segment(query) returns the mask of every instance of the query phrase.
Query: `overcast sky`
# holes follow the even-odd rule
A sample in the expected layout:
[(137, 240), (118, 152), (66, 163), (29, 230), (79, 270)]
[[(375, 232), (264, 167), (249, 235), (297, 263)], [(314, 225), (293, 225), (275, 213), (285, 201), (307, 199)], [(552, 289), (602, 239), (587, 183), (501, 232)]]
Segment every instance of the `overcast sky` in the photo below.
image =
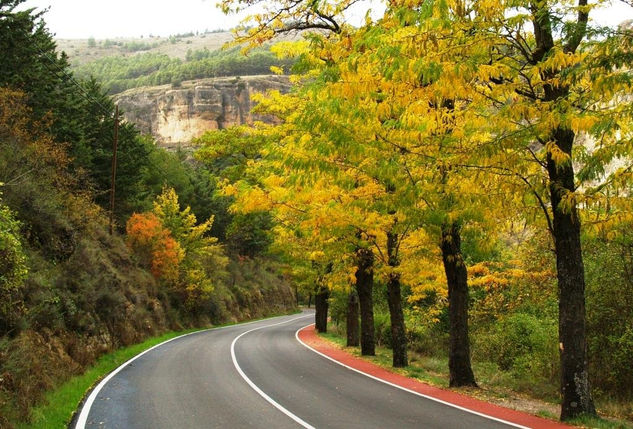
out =
[[(51, 7), (44, 18), (50, 30), (59, 38), (83, 38), (94, 37), (98, 39), (121, 37), (135, 37), (153, 35), (167, 36), (173, 34), (218, 29), (229, 29), (237, 25), (241, 18), (234, 16), (225, 17), (215, 5), (216, 0), (40, 0), (26, 0), (25, 6), (41, 9)], [(599, 24), (615, 25), (627, 19), (633, 19), (633, 8), (618, 0), (614, 0), (612, 5), (594, 14), (594, 18)], [(357, 16), (364, 16), (364, 11), (357, 10)]]

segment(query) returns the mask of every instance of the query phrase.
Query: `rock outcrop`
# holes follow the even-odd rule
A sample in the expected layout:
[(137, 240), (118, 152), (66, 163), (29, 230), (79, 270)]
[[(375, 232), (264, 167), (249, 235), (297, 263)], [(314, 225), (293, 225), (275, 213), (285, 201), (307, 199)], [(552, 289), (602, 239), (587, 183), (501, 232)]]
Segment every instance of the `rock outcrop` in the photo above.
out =
[(167, 85), (132, 89), (116, 96), (116, 102), (122, 110), (127, 121), (136, 124), (141, 132), (151, 134), (156, 140), (158, 145), (170, 149), (189, 146), (192, 139), (198, 137), (207, 130), (220, 129), (235, 125), (249, 124), (255, 121), (274, 122), (272, 117), (250, 113), (253, 106), (251, 99), (253, 93), (264, 93), (270, 90), (288, 91), (291, 87), (287, 76), (263, 75), (240, 77), (216, 78), (184, 82), (178, 87)]

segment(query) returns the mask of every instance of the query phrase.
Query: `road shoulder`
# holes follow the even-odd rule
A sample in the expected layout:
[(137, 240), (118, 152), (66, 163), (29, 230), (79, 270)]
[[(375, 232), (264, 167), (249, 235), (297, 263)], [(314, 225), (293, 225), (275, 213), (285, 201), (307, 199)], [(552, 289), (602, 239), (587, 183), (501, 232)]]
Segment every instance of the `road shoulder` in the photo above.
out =
[(312, 324), (297, 331), (297, 339), (308, 347), (345, 366), (386, 383), (415, 393), (436, 401), (447, 403), (474, 413), (487, 416), (493, 419), (511, 423), (519, 427), (540, 428), (569, 428), (572, 427), (561, 423), (493, 404), (450, 390), (438, 388), (408, 377), (390, 371), (364, 359), (354, 356), (331, 343), (319, 337), (316, 333)]

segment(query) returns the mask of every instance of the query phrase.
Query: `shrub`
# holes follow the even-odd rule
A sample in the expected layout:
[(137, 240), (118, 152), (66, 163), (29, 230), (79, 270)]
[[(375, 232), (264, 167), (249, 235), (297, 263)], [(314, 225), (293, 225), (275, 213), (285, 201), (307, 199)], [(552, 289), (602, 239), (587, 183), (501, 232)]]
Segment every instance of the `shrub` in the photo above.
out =
[(623, 225), (613, 241), (598, 237), (585, 236), (583, 243), (584, 247), (587, 287), (587, 338), (591, 380), (598, 393), (609, 391), (609, 395), (625, 399), (633, 397), (633, 373), (630, 369), (633, 365), (633, 278), (630, 273), (633, 265), (633, 238), (630, 226)]
[(20, 296), (20, 292), (27, 274), (26, 258), (19, 235), (19, 229), (20, 225), (9, 208), (3, 205), (0, 199), (0, 335), (5, 333), (12, 327), (16, 320), (19, 312), (21, 300)]
[(540, 318), (530, 314), (514, 313), (500, 320), (489, 330), (480, 330), (479, 334), (474, 336), (473, 354), (480, 360), (486, 360), (496, 363), (502, 370), (510, 370), (521, 376), (531, 375), (552, 380), (556, 379), (559, 367), (557, 332), (557, 324), (555, 320)]
[(378, 346), (382, 346), (391, 347), (392, 342), (391, 331), (390, 316), (388, 312), (380, 311), (375, 311), (374, 314), (375, 340)]

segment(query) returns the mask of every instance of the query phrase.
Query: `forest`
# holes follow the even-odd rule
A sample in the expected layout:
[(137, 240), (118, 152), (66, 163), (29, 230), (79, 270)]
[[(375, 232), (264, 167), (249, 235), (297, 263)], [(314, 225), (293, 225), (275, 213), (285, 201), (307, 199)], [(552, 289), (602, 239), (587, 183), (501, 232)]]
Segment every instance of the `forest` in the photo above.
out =
[[(272, 2), (235, 34), (245, 51), (191, 51), (184, 62), (153, 54), (101, 60), (73, 74), (65, 54), (59, 53), (39, 13), (14, 10), (23, 0), (0, 0), (0, 43), (6, 59), (0, 66), (0, 258), (0, 426), (30, 419), (30, 410), (47, 390), (87, 368), (102, 353), (173, 328), (199, 326), (293, 310), (297, 301), (316, 305), (316, 330), (335, 333), (367, 357), (389, 347), (394, 368), (412, 367), (427, 358), (448, 366), (447, 388), (490, 390), (492, 373), (505, 390), (559, 404), (560, 413), (552, 417), (578, 424), (595, 415), (633, 421), (633, 325), (632, 88), (633, 32), (630, 26), (598, 27), (589, 18), (604, 2), (392, 0), (380, 20), (367, 19), (357, 28), (345, 23), (344, 13), (356, 0)], [(295, 88), (289, 93), (258, 94), (256, 111), (276, 117), (275, 123), (211, 130), (196, 140), (194, 154), (163, 151), (129, 124), (121, 124), (115, 206), (116, 231), (107, 233), (114, 110), (109, 94), (140, 85), (164, 84), (253, 68), (253, 73), (291, 73)], [(252, 2), (223, 0), (225, 13), (234, 13)], [(302, 37), (275, 43), (275, 37), (291, 33)]]
[(295, 296), (278, 256), (270, 251), (270, 219), (266, 213), (234, 214), (228, 209), (233, 199), (216, 193), (223, 171), (234, 167), (231, 157), (222, 158), (216, 167), (188, 162), (186, 154), (158, 149), (150, 136), (141, 135), (131, 123), (120, 123), (118, 139), (114, 234), (108, 232), (115, 105), (100, 82), (72, 75), (66, 55), (56, 51), (55, 43), (38, 12), (16, 10), (22, 0), (0, 0), (0, 48), (4, 55), (0, 70), (0, 427), (11, 427), (33, 419), (32, 407), (42, 402), (43, 394), (82, 372), (105, 353), (166, 332), (284, 313), (296, 309)]
[[(224, 50), (210, 50), (206, 48), (201, 50), (188, 50), (184, 61), (177, 58), (173, 58), (166, 54), (152, 53), (141, 53), (131, 56), (112, 56), (103, 58), (83, 64), (74, 68), (74, 74), (80, 78), (87, 79), (96, 78), (110, 94), (115, 94), (132, 88), (170, 84), (177, 87), (182, 81), (227, 76), (243, 76), (265, 74), (270, 74), (270, 66), (289, 69), (293, 61), (289, 58), (279, 58), (270, 52), (269, 47), (258, 47), (244, 56), (238, 46)], [(142, 50), (135, 46), (131, 46), (129, 41), (122, 48), (129, 50)], [(140, 48), (153, 46), (146, 43)]]

